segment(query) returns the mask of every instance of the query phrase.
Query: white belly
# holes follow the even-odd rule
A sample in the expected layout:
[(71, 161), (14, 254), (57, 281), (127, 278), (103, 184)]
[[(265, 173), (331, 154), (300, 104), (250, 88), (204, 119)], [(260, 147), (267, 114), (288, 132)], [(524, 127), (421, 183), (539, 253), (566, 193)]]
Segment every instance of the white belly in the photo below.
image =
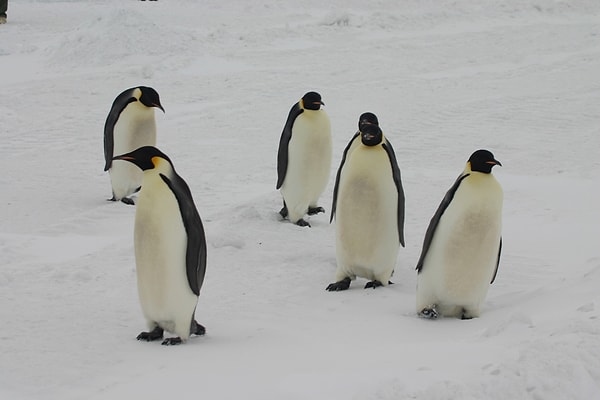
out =
[[(140, 105), (138, 101), (129, 104), (121, 114), (114, 128), (114, 142), (113, 155), (116, 156), (127, 153), (143, 146), (156, 146), (156, 126), (154, 113), (154, 109)], [(141, 186), (142, 176), (141, 170), (133, 164), (129, 162), (121, 160), (114, 160), (109, 171), (114, 195), (117, 201), (132, 194)]]
[(492, 175), (473, 174), (462, 182), (453, 199), (440, 220), (429, 250), (424, 260), (422, 272), (418, 276), (417, 308), (428, 306), (430, 302), (437, 302), (443, 313), (444, 308), (450, 310), (445, 314), (453, 314), (463, 308), (474, 309), (476, 314), (485, 298), (496, 268), (501, 231), (502, 189)]
[(341, 173), (338, 190), (336, 212), (336, 252), (338, 268), (336, 279), (359, 276), (387, 284), (395, 267), (399, 246), (399, 238), (397, 222), (397, 210), (398, 194), (393, 178), (389, 159), (384, 149), (379, 146), (375, 148), (358, 148), (348, 157)]
[(320, 196), (327, 185), (331, 169), (332, 149), (332, 142), (329, 118), (323, 110), (315, 111), (307, 110), (298, 116), (293, 126), (292, 137), (288, 146), (288, 164), (285, 178), (280, 190), (288, 208), (290, 221), (295, 222), (305, 215), (309, 206), (316, 207)]
[(176, 199), (163, 181), (156, 175), (151, 183), (144, 180), (143, 185), (161, 185), (165, 188), (158, 190), (144, 187), (140, 193), (137, 205), (135, 227), (135, 248), (139, 298), (143, 312), (151, 327), (153, 323), (185, 339), (189, 336), (190, 326), (198, 299), (189, 286), (186, 271), (186, 259), (187, 237)]

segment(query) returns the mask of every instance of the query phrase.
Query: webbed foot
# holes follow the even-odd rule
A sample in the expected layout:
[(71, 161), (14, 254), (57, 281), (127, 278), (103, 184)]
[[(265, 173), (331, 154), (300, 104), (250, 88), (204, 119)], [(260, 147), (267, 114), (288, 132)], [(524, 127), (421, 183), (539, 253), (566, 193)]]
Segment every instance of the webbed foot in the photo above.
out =
[(192, 319), (192, 324), (190, 332), (195, 335), (196, 335), (200, 336), (205, 335), (206, 331), (205, 327), (198, 323), (197, 321), (193, 320)]
[(154, 341), (160, 339), (164, 338), (163, 337), (164, 330), (159, 327), (155, 327), (152, 331), (148, 332), (142, 332), (137, 336), (137, 340), (142, 340), (150, 342), (150, 341)]
[(125, 197), (121, 199), (121, 202), (125, 203), (123, 204), (131, 205), (135, 205), (134, 200), (130, 198), (126, 197)]
[(325, 213), (325, 209), (322, 207), (309, 207), (308, 210), (308, 215), (315, 215), (321, 213)]
[[(364, 288), (366, 289), (368, 288), (372, 288), (374, 289), (383, 285), (380, 281), (376, 280), (371, 281), (367, 282)], [(389, 281), (388, 282), (389, 285), (393, 284), (393, 282)]]
[(418, 315), (419, 317), (427, 319), (436, 319), (440, 316), (439, 315), (436, 309), (436, 305), (433, 305), (426, 307), (419, 312)]
[(333, 283), (329, 284), (326, 289), (328, 291), (341, 291), (346, 290), (350, 287), (351, 280), (348, 276), (340, 281)]
[(180, 337), (170, 337), (172, 338), (167, 338), (160, 344), (168, 346), (169, 345), (178, 345), (184, 342), (183, 341)]
[(288, 211), (287, 207), (284, 202), (284, 206), (279, 212), (279, 213), (282, 217), (282, 218), (286, 219), (288, 216)]
[(299, 219), (296, 223), (296, 225), (304, 227), (311, 227), (310, 223), (303, 219)]

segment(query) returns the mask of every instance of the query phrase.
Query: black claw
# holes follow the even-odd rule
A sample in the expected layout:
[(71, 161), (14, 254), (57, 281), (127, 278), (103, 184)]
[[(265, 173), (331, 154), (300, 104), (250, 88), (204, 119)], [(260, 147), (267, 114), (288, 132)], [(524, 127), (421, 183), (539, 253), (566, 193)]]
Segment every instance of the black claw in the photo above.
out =
[(439, 315), (435, 307), (437, 306), (433, 305), (425, 308), (419, 312), (418, 316), (427, 319), (436, 319), (440, 316)]
[(308, 215), (315, 215), (319, 213), (325, 213), (325, 209), (322, 207), (309, 207), (308, 210)]
[(160, 344), (168, 346), (169, 345), (178, 345), (182, 343), (183, 342), (181, 338), (179, 337), (174, 337), (170, 338), (167, 338)]
[(296, 222), (296, 225), (304, 227), (311, 227), (311, 226), (308, 222), (303, 219), (301, 219)]
[(191, 332), (192, 334), (200, 336), (205, 335), (206, 331), (205, 327), (198, 323), (196, 322), (198, 321), (193, 320)]
[(287, 207), (284, 206), (279, 212), (279, 213), (284, 219), (288, 217), (288, 212)]
[(328, 291), (341, 291), (346, 290), (350, 287), (351, 280), (348, 276), (340, 281), (333, 283), (329, 284), (326, 289)]
[(148, 332), (142, 332), (137, 336), (137, 340), (141, 340), (148, 341), (148, 342), (157, 340), (163, 338), (163, 334), (164, 330), (159, 327), (155, 327), (152, 331)]
[(371, 281), (367, 282), (364, 288), (366, 289), (368, 288), (372, 288), (374, 289), (378, 287), (383, 286), (383, 285), (380, 281), (376, 280)]
[(122, 202), (128, 205), (133, 205), (135, 204), (133, 200), (133, 199), (126, 197), (125, 197), (121, 199), (121, 203)]

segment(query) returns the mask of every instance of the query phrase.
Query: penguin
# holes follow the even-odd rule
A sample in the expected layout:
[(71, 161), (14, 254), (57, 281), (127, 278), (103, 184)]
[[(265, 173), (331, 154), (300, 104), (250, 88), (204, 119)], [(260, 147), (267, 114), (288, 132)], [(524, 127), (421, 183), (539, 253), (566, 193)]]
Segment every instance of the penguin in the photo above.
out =
[(133, 205), (133, 200), (127, 196), (139, 191), (142, 178), (142, 172), (132, 164), (120, 161), (113, 162), (113, 155), (126, 153), (143, 146), (156, 146), (156, 127), (155, 116), (153, 108), (158, 108), (164, 112), (164, 108), (161, 104), (158, 93), (152, 87), (140, 86), (125, 90), (117, 96), (112, 105), (104, 126), (104, 146), (105, 164), (104, 171), (108, 171), (110, 175), (113, 195), (110, 201), (121, 201), (126, 204)]
[(313, 215), (326, 211), (318, 205), (318, 200), (328, 183), (331, 166), (332, 152), (332, 141), (330, 123), (327, 113), (321, 108), (324, 104), (319, 93), (315, 92), (307, 92), (299, 102), (293, 105), (290, 111), (281, 136), (278, 149), (277, 166), (278, 178), (276, 188), (280, 190), (283, 200), (283, 207), (279, 212), (281, 216), (300, 226), (311, 226), (304, 218), (304, 214)]
[(418, 315), (424, 318), (435, 319), (441, 316), (468, 319), (479, 317), (481, 306), (487, 294), (490, 284), (494, 282), (498, 269), (502, 246), (501, 226), (502, 218), (503, 190), (491, 172), (493, 167), (502, 165), (490, 151), (482, 149), (474, 152), (469, 158), (465, 168), (448, 191), (431, 220), (426, 231), (421, 254), (416, 267), (418, 274), (417, 281), (416, 306)]
[(138, 291), (141, 307), (150, 331), (139, 333), (137, 340), (152, 341), (162, 339), (165, 330), (179, 336), (165, 339), (162, 345), (175, 345), (186, 341), (191, 334), (200, 335), (205, 334), (205, 328), (196, 321), (194, 317), (199, 295), (205, 277), (207, 250), (204, 228), (189, 188), (185, 181), (177, 174), (169, 157), (155, 147), (145, 146), (128, 153), (114, 157), (114, 160), (123, 160), (131, 163), (143, 171), (142, 185), (138, 199), (135, 217), (134, 240)]
[(400, 171), (392, 145), (385, 137), (379, 126), (374, 123), (359, 124), (359, 141), (354, 137), (346, 147), (336, 177), (330, 223), (336, 218), (336, 255), (337, 265), (335, 281), (326, 287), (326, 291), (340, 291), (348, 289), (352, 280), (358, 276), (368, 279), (365, 289), (388, 285), (395, 266), (400, 246), (405, 246), (404, 233), (405, 198)]

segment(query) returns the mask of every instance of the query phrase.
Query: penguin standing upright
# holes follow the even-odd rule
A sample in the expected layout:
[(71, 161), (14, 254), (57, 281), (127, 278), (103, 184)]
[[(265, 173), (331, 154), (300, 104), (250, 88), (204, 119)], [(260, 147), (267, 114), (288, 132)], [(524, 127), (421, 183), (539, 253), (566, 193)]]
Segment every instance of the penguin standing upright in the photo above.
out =
[(149, 331), (140, 333), (136, 339), (150, 341), (162, 339), (164, 330), (174, 333), (179, 336), (165, 339), (162, 344), (178, 344), (188, 339), (190, 334), (203, 335), (206, 329), (195, 321), (194, 316), (200, 290), (205, 276), (207, 251), (203, 224), (196, 208), (188, 185), (175, 171), (170, 159), (156, 147), (146, 146), (114, 158), (132, 163), (143, 171), (142, 185), (136, 209), (134, 237), (138, 292), (142, 310), (148, 325)]
[[(375, 119), (372, 123), (359, 124), (359, 136), (355, 135), (344, 151), (336, 180), (330, 221), (336, 218), (336, 257), (337, 261), (336, 282), (327, 286), (327, 291), (339, 291), (348, 289), (352, 280), (359, 276), (370, 280), (364, 288), (387, 285), (394, 270), (400, 245), (404, 246), (404, 221), (405, 201), (400, 172), (392, 145), (384, 136)], [(355, 140), (360, 136), (360, 141)]]
[(283, 199), (283, 207), (280, 212), (281, 216), (300, 226), (311, 226), (304, 218), (305, 214), (313, 215), (325, 211), (322, 207), (318, 206), (318, 200), (328, 182), (331, 167), (332, 149), (332, 141), (329, 117), (321, 107), (323, 103), (320, 94), (315, 92), (308, 92), (291, 108), (281, 136), (278, 151), (277, 166), (278, 178), (276, 188), (280, 189)]
[(127, 196), (139, 191), (142, 178), (142, 172), (132, 164), (120, 161), (114, 162), (112, 157), (116, 154), (123, 154), (144, 146), (156, 146), (156, 127), (154, 107), (164, 110), (160, 102), (158, 93), (151, 87), (140, 86), (125, 90), (115, 98), (106, 120), (104, 128), (104, 146), (105, 164), (104, 171), (109, 171), (113, 195), (111, 201), (121, 201), (127, 204), (134, 205), (133, 200)]
[(416, 308), (420, 317), (435, 319), (439, 316), (458, 317), (468, 319), (480, 316), (480, 308), (487, 294), (489, 286), (495, 280), (500, 258), (502, 244), (501, 229), (503, 194), (502, 188), (490, 171), (496, 165), (502, 166), (494, 157), (492, 153), (486, 150), (477, 150), (470, 157), (464, 170), (446, 194), (430, 222), (426, 232), (421, 254), (416, 267), (418, 272)]

